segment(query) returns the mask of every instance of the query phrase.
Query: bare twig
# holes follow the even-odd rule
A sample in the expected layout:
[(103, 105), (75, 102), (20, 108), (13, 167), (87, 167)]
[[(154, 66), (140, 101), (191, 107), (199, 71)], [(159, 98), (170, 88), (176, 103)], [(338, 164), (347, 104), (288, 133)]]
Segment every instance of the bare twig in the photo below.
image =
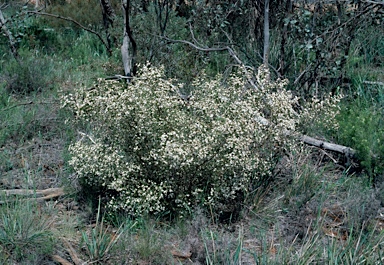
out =
[(377, 5), (383, 5), (384, 7), (384, 1), (375, 1), (365, 0), (364, 2)]
[(1, 111), (7, 111), (14, 108), (21, 106), (29, 105), (33, 104), (33, 101), (28, 101), (30, 102), (24, 102), (17, 104), (16, 104), (12, 106), (7, 108), (1, 109)]
[(103, 78), (106, 80), (116, 80), (127, 79), (131, 79), (135, 78), (131, 76), (115, 75), (114, 76), (110, 76)]
[(308, 66), (308, 67), (300, 73), (300, 74), (295, 80), (293, 84), (296, 85), (304, 75), (309, 69), (312, 64), (311, 64), (309, 65)]
[(194, 42), (198, 44), (200, 46), (202, 46), (197, 40), (195, 37), (195, 35), (194, 35), (191, 23), (189, 23), (189, 25), (191, 36)]
[[(160, 37), (170, 42), (177, 43), (181, 43), (186, 44), (192, 47), (197, 50), (207, 52), (223, 51), (227, 51), (232, 58), (244, 69), (248, 68), (239, 58), (236, 53), (232, 48), (228, 46), (218, 47), (203, 47), (196, 45), (196, 44), (189, 41), (183, 40), (176, 40), (163, 36)], [(254, 89), (258, 89), (257, 85), (256, 84), (252, 79), (252, 78), (247, 76), (246, 74), (248, 82)]]
[[(146, 80), (149, 78), (138, 77), (132, 76), (128, 76), (117, 74), (116, 75), (105, 77), (104, 76), (104, 80), (121, 80), (125, 79), (134, 80)], [(90, 90), (92, 90), (91, 88)]]
[[(189, 41), (183, 40), (177, 40), (171, 39), (165, 36), (162, 36), (160, 37), (170, 42), (177, 43), (181, 43), (189, 45), (197, 50), (202, 51), (208, 52), (217, 51), (227, 51), (232, 48), (227, 46), (225, 47), (218, 47), (214, 48), (210, 47), (202, 47), (195, 44)], [(240, 62), (241, 64), (241, 61)]]

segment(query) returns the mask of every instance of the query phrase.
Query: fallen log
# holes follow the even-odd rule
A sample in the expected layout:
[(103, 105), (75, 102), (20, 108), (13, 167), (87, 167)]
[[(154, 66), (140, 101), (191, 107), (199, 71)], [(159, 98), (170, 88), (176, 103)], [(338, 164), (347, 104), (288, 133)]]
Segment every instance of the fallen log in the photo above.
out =
[[(303, 142), (306, 144), (317, 147), (322, 149), (339, 153), (343, 154), (349, 159), (353, 158), (355, 156), (356, 152), (355, 150), (349, 147), (324, 141), (306, 135), (302, 135), (298, 134), (300, 135), (296, 135), (298, 140)], [(258, 117), (254, 119), (261, 124), (265, 126), (269, 126), (269, 121), (266, 119), (262, 117)], [(292, 132), (291, 132), (287, 130), (285, 133), (286, 137), (292, 135)]]
[(332, 151), (338, 153), (343, 154), (348, 158), (352, 158), (355, 156), (356, 152), (355, 150), (349, 147), (342, 145), (331, 143), (316, 139), (312, 137), (306, 135), (302, 135), (300, 138), (303, 142), (309, 145), (315, 146), (325, 150)]
[(304, 135), (300, 136), (300, 140), (309, 145), (315, 146), (325, 150), (331, 151), (343, 154), (348, 158), (352, 158), (355, 156), (356, 152), (355, 150), (349, 147), (332, 143), (321, 140), (316, 139), (312, 137)]
[[(64, 189), (62, 188), (47, 188), (49, 189), (41, 190), (20, 189), (4, 190), (0, 190), (0, 195), (7, 196), (5, 197), (14, 196), (21, 196), (32, 197), (30, 198), (26, 198), (22, 200), (36, 200), (37, 202), (41, 202), (55, 198), (59, 197), (60, 196), (65, 195)], [(4, 204), (6, 202), (4, 201), (0, 201), (0, 204)]]

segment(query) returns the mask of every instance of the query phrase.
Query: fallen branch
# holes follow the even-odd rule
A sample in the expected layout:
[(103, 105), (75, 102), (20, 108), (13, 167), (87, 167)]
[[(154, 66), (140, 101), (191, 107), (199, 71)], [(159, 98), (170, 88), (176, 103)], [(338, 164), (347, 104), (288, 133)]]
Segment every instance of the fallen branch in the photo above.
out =
[(63, 258), (58, 255), (53, 255), (52, 258), (52, 260), (62, 265), (73, 265), (72, 263)]
[[(60, 196), (65, 195), (64, 189), (62, 188), (48, 188), (50, 189), (40, 190), (21, 189), (5, 190), (0, 190), (0, 195), (4, 195), (7, 197), (15, 195), (16, 196), (33, 196), (33, 198), (27, 198), (23, 200), (36, 200), (37, 202), (41, 202), (55, 198), (59, 197)], [(5, 203), (5, 201), (0, 201), (0, 205)]]
[[(296, 138), (306, 144), (320, 148), (324, 150), (332, 151), (335, 152), (343, 154), (349, 159), (354, 157), (356, 153), (357, 152), (353, 149), (349, 147), (320, 140), (317, 139), (306, 135), (300, 135)], [(269, 121), (263, 117), (259, 117), (255, 120), (265, 126), (269, 125)], [(287, 136), (291, 135), (291, 131), (286, 131), (285, 133)]]
[(384, 86), (384, 82), (374, 81), (363, 81), (364, 85), (365, 84), (377, 85)]
[(300, 137), (301, 141), (309, 145), (315, 146), (325, 150), (327, 150), (343, 154), (348, 158), (353, 158), (357, 152), (353, 149), (345, 146), (327, 142), (325, 141), (319, 140), (309, 136), (304, 135)]
[(3, 109), (0, 109), (0, 111), (7, 111), (20, 106), (24, 106), (31, 105), (36, 104), (34, 105), (50, 104), (55, 104), (59, 103), (59, 101), (47, 102), (39, 102), (30, 101), (26, 102), (22, 102), (11, 106)]
[(63, 238), (63, 242), (66, 246), (68, 248), (67, 250), (71, 258), (75, 265), (78, 265), (85, 264), (84, 261), (83, 261), (78, 257), (77, 253), (73, 247), (67, 240)]
[(171, 250), (171, 252), (172, 256), (178, 259), (190, 259), (192, 255), (192, 253), (188, 251), (189, 252), (183, 252), (175, 250)]

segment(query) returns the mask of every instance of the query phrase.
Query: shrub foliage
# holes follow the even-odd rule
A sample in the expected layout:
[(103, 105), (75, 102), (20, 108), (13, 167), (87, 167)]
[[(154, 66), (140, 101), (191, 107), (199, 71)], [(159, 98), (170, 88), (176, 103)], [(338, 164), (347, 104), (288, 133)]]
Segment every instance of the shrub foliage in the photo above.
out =
[(188, 211), (197, 204), (204, 205), (216, 213), (232, 211), (231, 205), (243, 202), (264, 177), (271, 176), (273, 167), (284, 152), (293, 147), (293, 136), (301, 116), (292, 108), (298, 102), (285, 87), (287, 82), (283, 80), (272, 81), (266, 68), (261, 66), (256, 77), (258, 89), (248, 88), (246, 79), (239, 75), (233, 75), (224, 82), (220, 76), (211, 81), (203, 75), (193, 82), (193, 95), (182, 95), (183, 85), (164, 77), (164, 69), (144, 66), (139, 77), (129, 84), (100, 80), (91, 88), (81, 88), (72, 94), (63, 97), (64, 105), (73, 111), (77, 121), (84, 122), (90, 125), (88, 131), (79, 133), (82, 137), (68, 148), (72, 155), (70, 163), (84, 184), (98, 192), (103, 192), (109, 200), (108, 206), (114, 210), (123, 210), (133, 214)]

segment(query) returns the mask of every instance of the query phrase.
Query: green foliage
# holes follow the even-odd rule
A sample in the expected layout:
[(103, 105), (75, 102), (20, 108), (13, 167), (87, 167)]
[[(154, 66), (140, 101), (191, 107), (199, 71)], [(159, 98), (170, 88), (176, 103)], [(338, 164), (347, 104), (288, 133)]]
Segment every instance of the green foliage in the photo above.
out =
[(371, 177), (379, 177), (384, 171), (384, 162), (383, 164), (384, 149), (383, 145), (384, 139), (384, 126), (383, 111), (384, 101), (382, 87), (378, 86), (376, 88), (379, 93), (375, 95), (373, 95), (369, 92), (375, 89), (371, 86), (365, 87), (362, 84), (358, 92), (360, 95), (355, 99), (345, 102), (338, 117), (340, 127), (338, 131), (338, 142), (351, 147), (357, 150), (357, 156), (365, 172)]
[(53, 86), (52, 80), (55, 76), (53, 64), (52, 60), (38, 54), (31, 56), (29, 54), (23, 58), (19, 62), (15, 60), (11, 60), (3, 67), (3, 71), (1, 75), (0, 74), (1, 81), (5, 83), (6, 91), (17, 95), (27, 95), (33, 93), (44, 91), (51, 89)]
[[(77, 36), (73, 34), (70, 41), (64, 40), (67, 46), (63, 52), (63, 54), (67, 56), (77, 64), (81, 65), (86, 64), (91, 60), (101, 57), (101, 60), (106, 59), (107, 57), (106, 49), (105, 48), (100, 41), (96, 36), (92, 34), (87, 32), (83, 32)], [(71, 31), (67, 34), (72, 34)], [(94, 71), (99, 70), (98, 68)]]
[(55, 243), (49, 228), (49, 223), (47, 218), (41, 214), (37, 206), (31, 202), (27, 201), (17, 201), (10, 203), (11, 202), (6, 203), (0, 207), (0, 253), (6, 253), (9, 260), (20, 261), (24, 262), (27, 261), (39, 263), (45, 256), (51, 254)]
[(135, 234), (137, 238), (136, 242), (132, 245), (132, 250), (139, 259), (144, 260), (152, 261), (162, 259), (166, 258), (165, 257), (164, 249), (162, 249), (164, 246), (162, 241), (160, 237), (155, 233), (156, 229), (156, 226), (153, 221), (147, 220), (143, 220), (140, 227)]
[[(139, 46), (137, 61), (143, 63), (149, 61), (152, 65), (157, 66), (164, 65), (167, 76), (171, 76), (184, 81), (191, 81), (195, 75), (198, 67), (197, 65), (201, 60), (197, 51), (186, 49), (185, 45), (176, 43), (171, 43), (158, 37), (162, 35), (160, 31), (158, 17), (155, 11), (155, 4), (151, 3), (149, 6), (149, 12), (140, 12), (132, 17), (133, 31), (134, 37)], [(168, 20), (164, 34), (170, 38), (179, 40), (180, 39), (188, 39), (188, 32), (186, 28), (186, 20), (183, 18), (177, 17), (175, 11), (170, 10), (168, 14)]]
[(44, 51), (54, 51), (56, 46), (58, 45), (58, 35), (56, 31), (52, 28), (46, 25), (44, 20), (39, 17), (33, 16), (24, 12), (28, 10), (26, 7), (17, 13), (17, 16), (11, 18), (11, 22), (9, 26), (17, 44), (18, 48), (37, 49)]
[(292, 98), (289, 92), (284, 91), (285, 81), (281, 80), (274, 82), (270, 80), (268, 71), (261, 66), (258, 77), (260, 90), (244, 90), (244, 79), (232, 75), (223, 85), (219, 79), (209, 81), (202, 76), (194, 82), (193, 96), (189, 99), (183, 99), (183, 86), (165, 78), (161, 68), (144, 68), (142, 75), (127, 86), (121, 83), (100, 81), (94, 88), (81, 88), (76, 93), (64, 96), (64, 104), (74, 112), (76, 118), (90, 123), (91, 132), (82, 134), (82, 139), (72, 145), (69, 149), (73, 156), (70, 162), (83, 183), (92, 187), (97, 191), (103, 191), (109, 194), (109, 205), (112, 209), (128, 211), (134, 214), (141, 214), (147, 212), (185, 212), (197, 204), (204, 204), (216, 213), (233, 212), (263, 176), (270, 175), (274, 165), (283, 152), (290, 148), (291, 142), (285, 130), (294, 131), (299, 119), (292, 106), (296, 99)]
[(372, 67), (382, 67), (384, 64), (384, 31), (383, 27), (377, 27), (375, 22), (363, 32), (359, 32), (356, 37), (355, 41), (353, 43), (351, 48), (355, 51), (355, 55), (359, 57), (360, 61), (357, 66), (366, 66), (370, 65)]
[[(71, 18), (83, 25), (83, 26), (93, 28), (91, 29), (96, 29), (101, 27), (103, 22), (102, 17), (101, 9), (99, 3), (94, 1), (72, 0), (70, 1), (64, 1), (57, 3), (53, 3), (47, 7), (47, 12), (50, 13), (59, 15), (65, 18)], [(75, 29), (80, 30), (77, 26), (70, 22), (65, 20), (53, 18), (46, 18), (46, 23), (55, 29), (59, 29), (65, 27), (71, 27)]]
[(96, 222), (95, 227), (91, 230), (89, 236), (86, 232), (82, 232), (82, 239), (85, 245), (88, 256), (90, 258), (91, 262), (95, 262), (100, 263), (108, 259), (108, 254), (109, 256), (111, 250), (119, 239), (123, 231), (123, 226), (120, 226), (114, 234), (109, 231), (109, 227), (105, 227), (104, 216), (101, 216), (100, 207), (100, 199), (97, 213), (96, 218)]
[[(365, 171), (378, 181), (383, 175), (383, 110), (384, 94), (381, 85), (365, 85), (362, 81), (383, 81), (383, 30), (375, 24), (357, 30), (348, 58), (344, 58), (346, 44), (332, 38), (338, 34), (342, 37), (348, 25), (339, 32), (334, 31), (321, 40), (317, 37), (333, 24), (338, 28), (336, 12), (324, 12), (315, 20), (313, 14), (289, 14), (288, 37), (285, 41), (285, 58), (280, 57), (283, 25), (274, 17), (272, 22), (270, 64), (293, 80), (304, 74), (292, 87), (297, 93), (323, 95), (332, 88), (321, 79), (340, 74), (339, 58), (347, 59), (348, 77), (352, 82), (341, 110), (339, 128), (326, 118), (331, 115), (320, 100), (314, 99), (302, 108), (285, 92), (278, 98), (280, 87), (269, 88), (261, 93), (263, 100), (245, 89), (244, 83), (237, 75), (228, 78), (232, 61), (229, 54), (200, 52), (184, 44), (168, 42), (161, 38), (157, 17), (153, 5), (145, 13), (134, 0), (132, 14), (133, 33), (138, 43), (138, 62), (151, 61), (153, 69), (147, 70), (129, 84), (99, 81), (92, 88), (88, 85), (97, 77), (122, 73), (119, 45), (122, 19), (118, 18), (112, 31), (117, 40), (112, 56), (107, 58), (105, 49), (95, 36), (61, 20), (25, 16), (21, 13), (12, 17), (20, 8), (6, 9), (7, 25), (15, 36), (22, 60), (21, 66), (10, 57), (7, 37), (0, 35), (0, 176), (3, 189), (13, 185), (30, 186), (15, 176), (16, 169), (27, 171), (26, 166), (17, 164), (16, 156), (32, 138), (39, 137), (56, 140), (75, 140), (73, 127), (63, 119), (78, 121), (79, 142), (71, 145), (71, 162), (89, 197), (96, 191), (104, 195), (109, 207), (123, 215), (160, 210), (164, 214), (190, 213), (196, 218), (195, 204), (201, 204), (216, 214), (233, 214), (238, 210), (231, 205), (243, 205), (252, 200), (251, 214), (242, 219), (243, 226), (216, 226), (208, 221), (189, 226), (188, 220), (180, 218), (181, 231), (171, 233), (172, 224), (149, 221), (128, 224), (117, 242), (107, 227), (99, 209), (96, 226), (89, 229), (89, 233), (78, 234), (78, 228), (83, 226), (82, 214), (61, 200), (52, 204), (58, 211), (51, 216), (60, 217), (51, 222), (41, 213), (49, 202), (38, 207), (23, 201), (3, 204), (0, 208), (0, 264), (42, 264), (44, 257), (51, 256), (54, 245), (51, 230), (57, 239), (63, 236), (78, 244), (77, 252), (86, 255), (85, 259), (112, 264), (127, 262), (162, 264), (178, 264), (169, 249), (185, 249), (194, 263), (229, 264), (307, 264), (311, 263), (342, 264), (381, 264), (383, 255), (382, 246), (383, 239), (381, 214), (377, 212), (384, 200), (383, 185), (378, 185), (377, 194), (367, 184), (333, 169), (320, 169), (312, 165), (310, 157), (305, 161), (299, 152), (294, 152), (288, 160), (304, 162), (292, 169), (284, 161), (278, 168), (286, 172), (281, 176), (285, 183), (258, 186), (264, 177), (269, 178), (275, 164), (292, 142), (282, 133), (287, 128), (313, 135), (321, 135), (332, 130), (335, 142), (356, 148)], [(216, 1), (195, 1), (196, 6), (189, 6), (189, 17), (180, 17), (177, 10), (170, 10), (165, 36), (180, 40), (189, 40), (206, 47), (231, 46), (246, 65), (258, 65), (262, 36), (254, 34), (262, 21), (251, 1)], [(70, 4), (57, 0), (52, 2), (52, 11), (78, 19), (86, 26), (102, 31), (98, 3), (94, 1), (74, 1)], [(78, 183), (65, 171), (65, 180), (61, 180), (62, 172), (48, 179), (41, 168), (32, 173), (41, 185), (56, 185), (65, 182), (73, 189)], [(28, 154), (27, 160), (35, 159), (39, 167), (48, 163), (42, 155), (53, 156), (50, 149), (56, 142), (37, 142)], [(57, 113), (55, 86), (77, 96), (68, 110)], [(291, 103), (298, 112), (286, 119), (285, 110), (291, 111)], [(108, 219), (120, 224), (116, 212), (111, 212)], [(208, 79), (225, 70), (224, 78)], [(284, 111), (280, 109), (288, 97), (291, 102)], [(328, 39), (336, 45), (335, 49), (323, 42)], [(182, 100), (178, 94), (193, 96), (188, 100)], [(158, 65), (164, 65), (164, 71), (156, 72)], [(235, 191), (234, 198), (222, 195)], [(309, 86), (313, 80), (319, 81), (318, 86)], [(62, 246), (55, 244), (59, 253), (63, 251)], [(199, 75), (203, 69), (207, 76)], [(192, 39), (189, 22), (194, 34)], [(250, 104), (253, 95), (256, 99)]]
[(351, 147), (357, 150), (357, 157), (362, 170), (372, 179), (376, 182), (381, 182), (384, 169), (383, 157), (384, 153), (383, 143), (384, 139), (384, 121), (383, 117), (384, 99), (384, 88), (381, 81), (383, 80), (384, 76), (382, 69), (384, 58), (384, 52), (383, 45), (384, 41), (383, 28), (376, 26), (377, 20), (364, 31), (358, 32), (352, 43), (347, 63), (347, 75), (351, 82), (350, 86), (346, 92), (346, 99), (342, 101), (340, 115), (338, 116), (339, 130), (334, 133), (337, 142), (344, 145)]
[(243, 248), (244, 240), (244, 230), (242, 226), (239, 230), (237, 238), (228, 237), (228, 235), (211, 230), (203, 231), (202, 236), (202, 240), (204, 241), (205, 257), (205, 261), (207, 265), (222, 264), (234, 265), (238, 264), (242, 264), (243, 256), (246, 250)]

